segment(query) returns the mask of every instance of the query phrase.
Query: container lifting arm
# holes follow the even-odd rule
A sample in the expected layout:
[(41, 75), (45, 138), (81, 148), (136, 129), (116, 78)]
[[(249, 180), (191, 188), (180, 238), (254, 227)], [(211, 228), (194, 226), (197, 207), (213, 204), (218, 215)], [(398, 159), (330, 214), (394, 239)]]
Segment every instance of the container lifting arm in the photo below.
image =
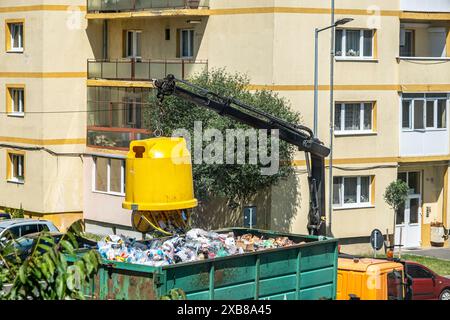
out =
[[(308, 230), (311, 235), (325, 235), (325, 171), (325, 158), (329, 155), (330, 151), (321, 141), (314, 137), (312, 131), (307, 127), (300, 125), (295, 125), (287, 122), (246, 104), (236, 99), (228, 97), (223, 97), (205, 89), (192, 84), (186, 81), (177, 79), (172, 75), (168, 75), (167, 78), (155, 80), (154, 85), (157, 90), (157, 97), (162, 102), (166, 96), (172, 95), (191, 102), (198, 106), (207, 108), (216, 112), (220, 115), (225, 116), (255, 128), (268, 130), (275, 129), (279, 130), (279, 138), (298, 147), (299, 150), (305, 152), (306, 164), (308, 175), (308, 181), (310, 196), (310, 204), (308, 220)], [(179, 83), (185, 85), (180, 87)]]

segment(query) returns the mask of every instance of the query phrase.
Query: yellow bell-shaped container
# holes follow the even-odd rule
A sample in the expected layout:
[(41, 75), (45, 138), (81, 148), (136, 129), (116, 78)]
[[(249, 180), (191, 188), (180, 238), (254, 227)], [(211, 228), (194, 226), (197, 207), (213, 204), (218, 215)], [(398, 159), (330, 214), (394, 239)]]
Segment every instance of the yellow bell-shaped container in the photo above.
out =
[(126, 161), (126, 191), (125, 200), (121, 206), (125, 209), (129, 209), (135, 211), (154, 211), (158, 212), (173, 211), (192, 208), (197, 206), (197, 201), (194, 196), (191, 157), (184, 138), (170, 137), (161, 137), (144, 140), (131, 141), (130, 148)]

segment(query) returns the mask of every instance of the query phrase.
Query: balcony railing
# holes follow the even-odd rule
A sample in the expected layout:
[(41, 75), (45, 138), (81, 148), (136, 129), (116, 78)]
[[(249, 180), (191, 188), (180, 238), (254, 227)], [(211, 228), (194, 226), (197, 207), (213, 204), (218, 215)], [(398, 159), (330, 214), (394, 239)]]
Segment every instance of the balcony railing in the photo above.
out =
[(87, 144), (89, 147), (109, 149), (120, 150), (128, 150), (131, 141), (136, 140), (146, 139), (151, 137), (151, 133), (143, 129), (139, 130), (123, 128), (114, 128), (92, 127), (87, 127)]
[(193, 9), (208, 8), (208, 4), (209, 0), (87, 0), (87, 9), (89, 13), (102, 12), (125, 12), (158, 9)]
[(208, 69), (208, 64), (207, 60), (188, 60), (184, 59), (164, 60), (142, 60), (129, 59), (125, 60), (88, 60), (87, 66), (88, 70), (88, 79), (131, 80), (146, 81), (154, 79), (164, 78), (167, 74), (172, 74), (178, 78), (183, 79), (195, 73), (199, 73)]
[(91, 147), (97, 147), (111, 149), (128, 150), (130, 141), (149, 138), (151, 134), (150, 130), (144, 128), (144, 109), (149, 107), (149, 102), (138, 102), (134, 101), (122, 102), (94, 101), (88, 101), (87, 136), (87, 145)]

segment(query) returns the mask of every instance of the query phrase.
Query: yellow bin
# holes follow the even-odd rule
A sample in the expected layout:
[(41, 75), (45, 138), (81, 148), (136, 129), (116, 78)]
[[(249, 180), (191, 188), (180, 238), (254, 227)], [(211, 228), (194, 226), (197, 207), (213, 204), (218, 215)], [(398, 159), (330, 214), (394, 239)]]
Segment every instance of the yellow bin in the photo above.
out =
[(121, 206), (125, 209), (129, 209), (135, 211), (167, 211), (192, 208), (197, 206), (197, 201), (194, 196), (191, 157), (184, 138), (160, 137), (137, 141), (132, 141), (130, 145), (130, 150), (127, 156), (126, 163), (126, 191), (125, 200)]

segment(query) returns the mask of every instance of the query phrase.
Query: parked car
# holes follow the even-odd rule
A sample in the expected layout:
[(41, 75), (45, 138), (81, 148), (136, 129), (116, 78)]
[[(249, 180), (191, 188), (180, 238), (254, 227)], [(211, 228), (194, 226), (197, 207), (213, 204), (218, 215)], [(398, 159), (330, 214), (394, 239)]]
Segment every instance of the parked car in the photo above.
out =
[[(17, 249), (17, 253), (22, 260), (26, 258), (30, 254), (34, 251), (36, 244), (37, 246), (37, 241), (42, 232), (37, 232), (39, 233), (34, 233), (26, 235), (17, 239), (13, 243), (14, 247)], [(82, 237), (78, 237), (76, 238), (79, 248), (96, 248), (97, 244), (96, 242)], [(64, 233), (58, 232), (49, 232), (48, 235), (54, 239), (55, 243), (59, 242), (64, 235)], [(46, 242), (45, 240), (41, 239), (41, 244), (48, 245), (52, 245)], [(36, 250), (44, 254), (42, 247), (37, 247)]]
[(450, 279), (439, 275), (423, 265), (416, 262), (409, 261), (405, 261), (406, 272), (412, 279), (412, 290), (413, 300), (450, 300)]
[(28, 234), (45, 231), (54, 232), (60, 232), (57, 228), (52, 222), (44, 220), (24, 219), (11, 219), (7, 220), (0, 220), (0, 244), (11, 239), (15, 239), (19, 238)]

